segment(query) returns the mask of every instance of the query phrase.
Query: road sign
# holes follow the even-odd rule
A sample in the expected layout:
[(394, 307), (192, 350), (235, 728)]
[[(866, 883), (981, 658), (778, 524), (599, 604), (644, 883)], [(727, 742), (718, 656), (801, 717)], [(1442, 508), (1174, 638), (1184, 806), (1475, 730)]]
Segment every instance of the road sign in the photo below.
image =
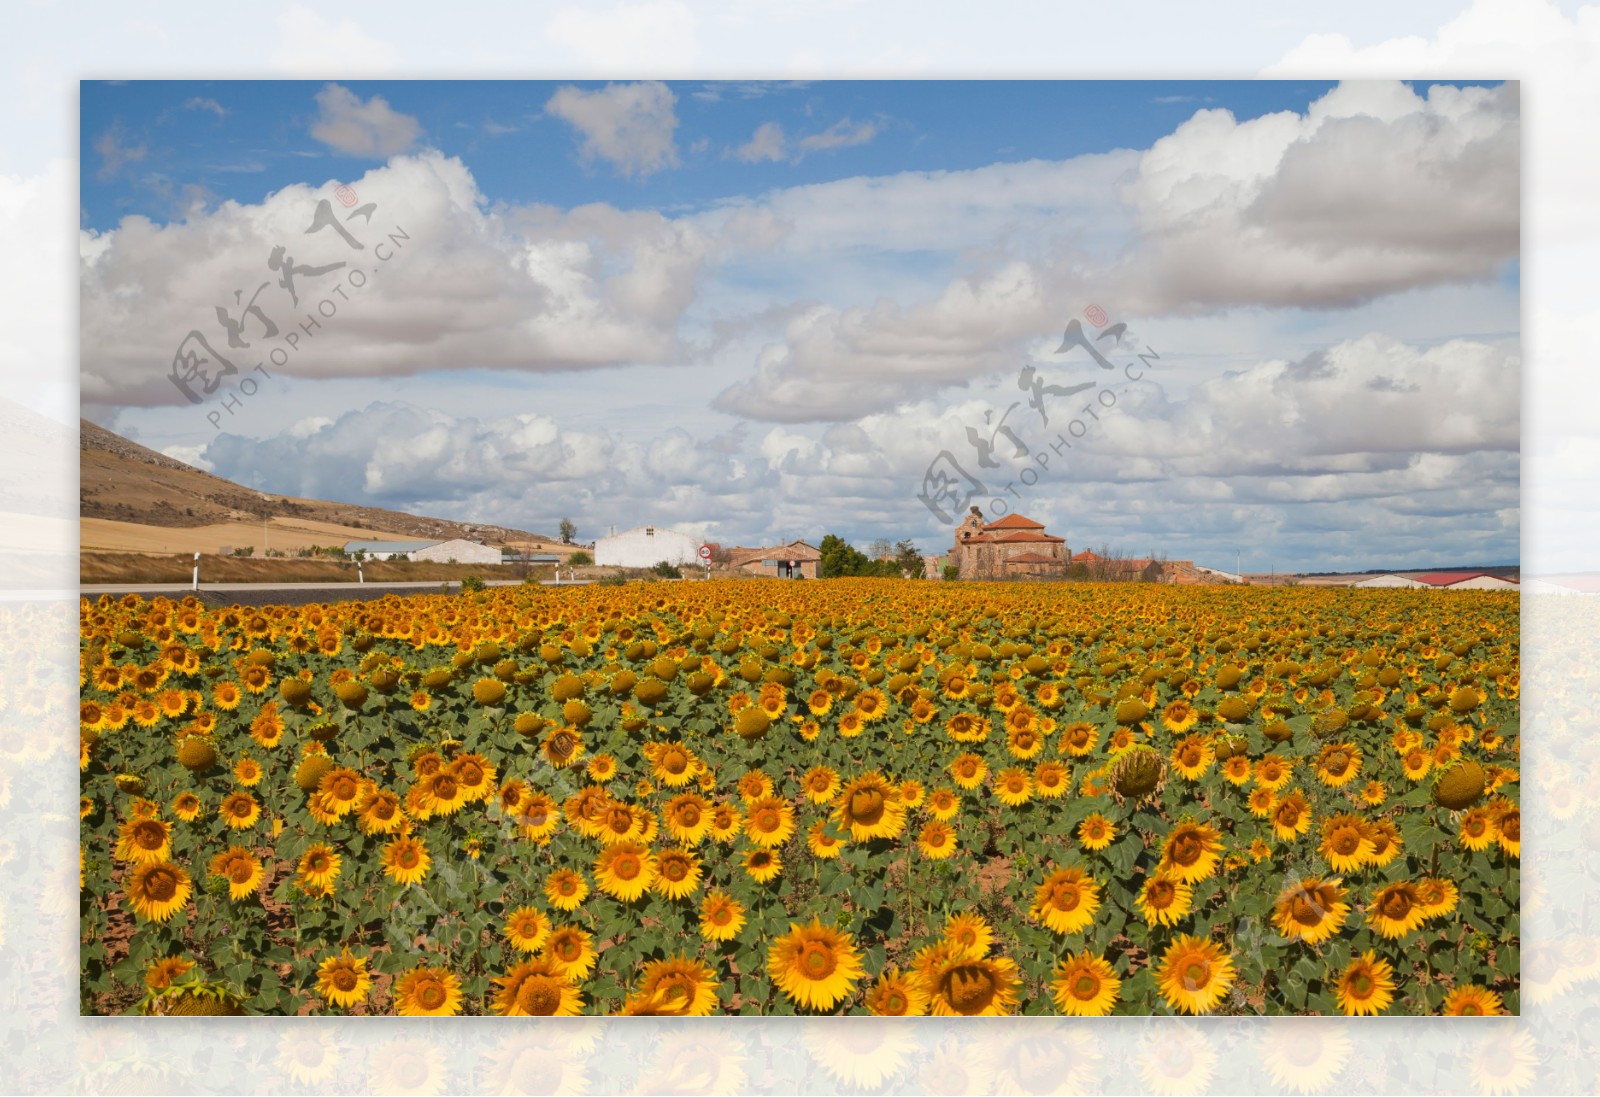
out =
[(710, 545), (704, 544), (699, 547), (698, 554), (702, 560), (709, 560), (713, 554)]

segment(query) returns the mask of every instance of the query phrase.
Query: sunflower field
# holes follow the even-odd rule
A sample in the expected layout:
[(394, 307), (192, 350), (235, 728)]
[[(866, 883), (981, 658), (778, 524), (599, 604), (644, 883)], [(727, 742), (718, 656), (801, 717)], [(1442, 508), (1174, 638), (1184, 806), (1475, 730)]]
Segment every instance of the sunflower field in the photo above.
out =
[(843, 580), (802, 583), (757, 580), (524, 588), (293, 606), (210, 608), (194, 600), (80, 600), (81, 1010), (93, 1014), (1138, 1014), (1493, 1014), (1519, 1011), (1519, 599), (1491, 592)]

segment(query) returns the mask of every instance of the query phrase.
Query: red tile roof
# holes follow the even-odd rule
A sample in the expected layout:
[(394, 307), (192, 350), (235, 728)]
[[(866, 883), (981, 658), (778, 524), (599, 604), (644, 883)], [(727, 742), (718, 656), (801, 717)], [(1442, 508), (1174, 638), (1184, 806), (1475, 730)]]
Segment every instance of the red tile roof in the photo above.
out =
[(1019, 514), (1013, 513), (999, 520), (988, 523), (983, 527), (985, 531), (994, 530), (1014, 530), (1043, 529), (1044, 525)]

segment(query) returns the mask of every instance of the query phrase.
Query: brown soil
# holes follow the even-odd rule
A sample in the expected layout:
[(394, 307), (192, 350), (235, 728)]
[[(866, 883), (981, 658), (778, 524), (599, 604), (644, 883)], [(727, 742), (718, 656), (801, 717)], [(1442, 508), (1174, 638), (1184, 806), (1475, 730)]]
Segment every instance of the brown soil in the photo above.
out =
[[(357, 571), (353, 561), (205, 556), (201, 557), (201, 585), (220, 583), (276, 583), (303, 582), (356, 583)], [(122, 583), (187, 583), (192, 579), (193, 555), (156, 556), (139, 553), (85, 553), (80, 558), (80, 581), (83, 585)], [(521, 579), (528, 575), (550, 577), (553, 573), (551, 565), (447, 564), (405, 561), (363, 563), (362, 572), (367, 583), (459, 580), (472, 574), (485, 579)]]

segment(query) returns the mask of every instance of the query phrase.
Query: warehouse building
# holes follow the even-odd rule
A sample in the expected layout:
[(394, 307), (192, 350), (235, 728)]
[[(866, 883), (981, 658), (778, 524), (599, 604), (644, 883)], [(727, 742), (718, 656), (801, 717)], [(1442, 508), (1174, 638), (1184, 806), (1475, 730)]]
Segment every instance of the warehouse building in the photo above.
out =
[(649, 568), (663, 561), (675, 565), (697, 563), (700, 540), (675, 530), (652, 525), (646, 525), (598, 539), (595, 543), (593, 558), (596, 565), (636, 568)]
[(344, 552), (351, 557), (360, 552), (367, 560), (401, 560), (471, 564), (498, 564), (502, 562), (502, 553), (498, 547), (458, 538), (449, 540), (405, 541), (353, 541), (345, 544)]

